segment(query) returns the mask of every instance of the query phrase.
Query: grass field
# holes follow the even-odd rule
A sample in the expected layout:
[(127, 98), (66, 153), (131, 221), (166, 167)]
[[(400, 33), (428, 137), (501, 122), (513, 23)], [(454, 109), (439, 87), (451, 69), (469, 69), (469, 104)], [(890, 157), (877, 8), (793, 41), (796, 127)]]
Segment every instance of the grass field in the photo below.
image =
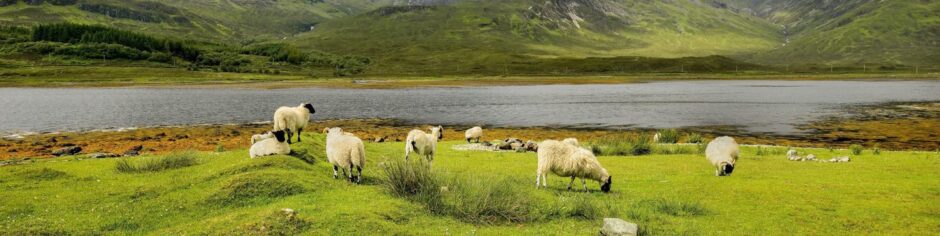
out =
[[(596, 235), (603, 217), (619, 217), (639, 224), (645, 234), (671, 234), (790, 235), (877, 234), (888, 235), (935, 234), (940, 226), (940, 154), (933, 152), (864, 151), (849, 163), (787, 162), (780, 148), (762, 148), (746, 147), (733, 176), (718, 178), (701, 155), (693, 154), (598, 158), (613, 176), (613, 189), (608, 195), (597, 191), (598, 183), (588, 183), (589, 192), (565, 192), (566, 178), (550, 177), (550, 189), (534, 189), (535, 153), (505, 153), (451, 150), (459, 141), (440, 143), (433, 174), (445, 180), (449, 190), (439, 193), (450, 211), (433, 211), (436, 207), (411, 198), (402, 198), (386, 189), (386, 173), (380, 168), (402, 158), (402, 142), (366, 143), (367, 162), (362, 186), (334, 179), (323, 154), (323, 136), (315, 134), (294, 145), (296, 155), (249, 159), (245, 149), (220, 152), (189, 152), (118, 159), (83, 159), (76, 157), (44, 159), (32, 163), (0, 167), (0, 235), (49, 234), (297, 234), (331, 235), (342, 234), (416, 234), (420, 235), (473, 234)], [(848, 150), (800, 149), (802, 154), (813, 153), (821, 159), (850, 154)], [(279, 211), (283, 208), (295, 209), (296, 217), (287, 216)]]

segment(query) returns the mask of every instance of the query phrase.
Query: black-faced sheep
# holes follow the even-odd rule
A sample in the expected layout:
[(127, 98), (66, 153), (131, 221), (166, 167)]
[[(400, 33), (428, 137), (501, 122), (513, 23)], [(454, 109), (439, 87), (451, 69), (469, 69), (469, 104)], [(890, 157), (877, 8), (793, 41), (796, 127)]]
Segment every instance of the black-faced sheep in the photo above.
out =
[(581, 178), (583, 190), (587, 190), (585, 179), (590, 179), (600, 182), (602, 192), (609, 192), (611, 187), (612, 179), (605, 168), (604, 169), (591, 151), (566, 142), (562, 142), (554, 140), (547, 140), (538, 144), (538, 167), (537, 172), (536, 187), (547, 187), (547, 177), (550, 172), (562, 177), (571, 177), (568, 187), (569, 191), (576, 178)]
[(465, 138), (467, 142), (467, 143), (471, 143), (471, 140), (475, 140), (478, 144), (483, 135), (483, 130), (480, 126), (476, 126), (465, 131)]
[[(337, 127), (333, 128), (329, 128), (327, 132), (326, 143), (326, 153), (329, 163), (333, 165), (334, 178), (338, 178), (338, 169), (342, 167), (345, 176), (347, 176), (351, 182), (360, 183), (365, 160), (365, 154), (364, 145), (361, 139), (352, 135), (349, 135), (340, 128)], [(358, 170), (358, 175), (353, 177), (353, 169)]]
[(315, 113), (315, 108), (310, 104), (304, 103), (296, 107), (280, 107), (275, 111), (273, 119), (273, 130), (282, 130), (286, 131), (287, 137), (287, 142), (291, 143), (292, 136), (296, 131), (297, 137), (297, 141), (301, 142), (301, 133), (309, 121), (311, 114)]
[(405, 157), (407, 161), (412, 151), (413, 152), (425, 156), (429, 163), (429, 167), (433, 163), (434, 155), (436, 152), (436, 146), (439, 140), (443, 140), (443, 126), (437, 126), (432, 128), (431, 129), (431, 133), (427, 133), (421, 130), (416, 129), (409, 132), (406, 139), (405, 145)]
[(285, 131), (273, 131), (272, 134), (275, 138), (264, 139), (257, 142), (253, 144), (250, 148), (249, 153), (251, 158), (272, 155), (285, 155), (291, 152), (289, 144), (285, 142)]
[(705, 150), (706, 159), (716, 168), (716, 176), (730, 176), (734, 169), (739, 155), (739, 147), (733, 138), (726, 136), (722, 136), (710, 141)]

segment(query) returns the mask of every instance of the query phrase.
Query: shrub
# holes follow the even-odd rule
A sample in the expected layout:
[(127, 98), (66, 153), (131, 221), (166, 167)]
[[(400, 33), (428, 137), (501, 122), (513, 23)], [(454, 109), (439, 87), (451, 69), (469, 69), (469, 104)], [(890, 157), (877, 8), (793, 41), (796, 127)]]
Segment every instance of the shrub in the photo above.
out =
[(706, 215), (708, 212), (706, 208), (695, 202), (686, 202), (671, 200), (660, 198), (661, 199), (644, 200), (639, 203), (641, 205), (652, 208), (656, 212), (673, 216), (697, 216)]
[(652, 146), (652, 153), (665, 155), (686, 154), (697, 154), (701, 153), (700, 150), (699, 145), (690, 145), (668, 144), (658, 144)]
[(862, 146), (857, 144), (852, 144), (854, 145), (850, 145), (849, 148), (852, 154), (854, 155), (858, 155), (862, 154), (863, 150), (863, 148)]
[(661, 143), (666, 143), (668, 144), (677, 143), (679, 138), (679, 134), (677, 130), (673, 129), (666, 129), (664, 130), (660, 130), (659, 133), (660, 134), (658, 142)]
[(874, 146), (873, 144), (872, 153), (875, 155), (879, 155), (881, 154), (879, 146), (880, 146), (879, 144), (875, 144)]
[(59, 178), (69, 176), (64, 172), (48, 168), (43, 168), (38, 170), (31, 170), (24, 173), (24, 176), (29, 179), (36, 180), (53, 180)]
[(222, 144), (217, 144), (215, 151), (215, 152), (219, 153), (224, 152), (224, 146), (223, 148)]
[(607, 156), (645, 155), (652, 153), (652, 146), (651, 141), (648, 135), (627, 136), (623, 136), (606, 138), (596, 141), (591, 144), (591, 150), (596, 155)]
[(116, 171), (123, 173), (130, 173), (153, 172), (181, 168), (191, 166), (198, 164), (197, 160), (194, 153), (175, 153), (164, 156), (141, 158), (137, 158), (141, 160), (132, 161), (128, 159), (122, 159), (117, 162), (116, 167)]
[(700, 134), (696, 133), (690, 133), (687, 138), (687, 142), (690, 143), (698, 144), (703, 143), (704, 139)]

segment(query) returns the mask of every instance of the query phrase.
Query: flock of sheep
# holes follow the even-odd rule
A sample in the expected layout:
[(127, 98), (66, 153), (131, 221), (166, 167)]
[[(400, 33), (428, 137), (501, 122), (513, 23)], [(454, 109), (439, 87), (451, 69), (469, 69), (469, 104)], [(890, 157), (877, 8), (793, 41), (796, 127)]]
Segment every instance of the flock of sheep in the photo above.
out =
[[(577, 139), (569, 138), (561, 141), (553, 140), (546, 140), (537, 144), (538, 167), (536, 173), (536, 187), (547, 187), (547, 177), (550, 172), (561, 177), (571, 177), (568, 187), (569, 191), (578, 177), (582, 180), (582, 188), (587, 191), (586, 180), (590, 179), (599, 182), (603, 192), (610, 192), (612, 177), (602, 165), (591, 151), (580, 146)], [(296, 133), (298, 143), (302, 132), (315, 110), (311, 104), (304, 103), (296, 107), (281, 107), (276, 110), (273, 119), (273, 130), (267, 133), (253, 135), (251, 139), (252, 145), (249, 152), (251, 158), (272, 155), (289, 155), (292, 136)], [(326, 136), (326, 153), (328, 161), (333, 166), (334, 178), (338, 178), (339, 169), (343, 169), (344, 177), (355, 183), (360, 183), (365, 162), (365, 153), (363, 141), (352, 133), (344, 132), (340, 127), (324, 128)], [(727, 176), (733, 172), (739, 153), (738, 145), (733, 138), (725, 136), (712, 140), (706, 147), (706, 158), (716, 169), (716, 176)], [(409, 132), (405, 141), (405, 160), (409, 158), (412, 153), (423, 156), (432, 166), (438, 142), (443, 139), (444, 128), (440, 126), (430, 128), (430, 133), (416, 129)], [(469, 143), (473, 140), (479, 142), (483, 135), (483, 128), (474, 126), (465, 132), (465, 139)], [(355, 169), (357, 175), (352, 174)]]

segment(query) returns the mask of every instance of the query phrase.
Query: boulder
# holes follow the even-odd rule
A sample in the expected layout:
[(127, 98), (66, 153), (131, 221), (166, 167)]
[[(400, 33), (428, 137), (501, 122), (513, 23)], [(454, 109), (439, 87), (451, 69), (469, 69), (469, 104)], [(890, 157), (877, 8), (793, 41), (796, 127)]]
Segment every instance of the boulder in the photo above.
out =
[(69, 147), (64, 147), (56, 150), (52, 152), (52, 155), (57, 156), (65, 156), (74, 155), (80, 153), (82, 150), (82, 148), (77, 146), (67, 146)]
[(528, 151), (537, 152), (538, 148), (538, 144), (536, 142), (529, 140), (531, 141), (527, 141), (524, 147), (525, 147), (526, 151)]
[(815, 155), (813, 154), (808, 154), (804, 160), (805, 161), (815, 161), (816, 159)]
[(638, 227), (636, 224), (628, 222), (618, 218), (604, 218), (604, 224), (600, 231), (600, 235), (611, 236), (633, 236), (637, 235), (638, 231)]
[(281, 211), (282, 215), (283, 214), (285, 218), (290, 219), (294, 219), (296, 216), (296, 211), (290, 208), (285, 208), (281, 209)]
[(138, 145), (131, 148), (123, 153), (124, 156), (136, 156), (140, 154), (140, 152), (143, 148), (143, 146), (142, 145)]
[(374, 140), (375, 143), (381, 143), (385, 141), (386, 139), (386, 137), (376, 137)]
[(122, 155), (111, 153), (91, 153), (93, 154), (88, 154), (87, 157), (92, 158), (108, 158), (119, 157)]

